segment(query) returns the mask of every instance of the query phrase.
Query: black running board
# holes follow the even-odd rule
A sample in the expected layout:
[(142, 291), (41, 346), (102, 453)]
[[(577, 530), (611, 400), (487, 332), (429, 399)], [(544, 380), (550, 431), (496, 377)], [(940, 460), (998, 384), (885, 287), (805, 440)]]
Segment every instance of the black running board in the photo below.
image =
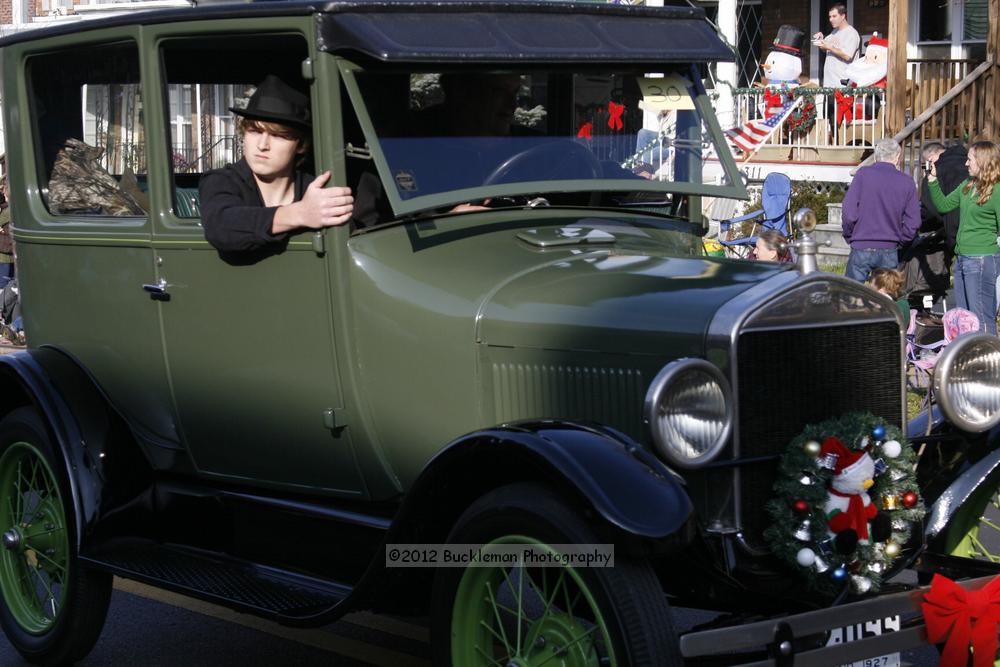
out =
[(103, 546), (97, 551), (81, 554), (80, 559), (86, 566), (109, 572), (120, 577), (137, 581), (287, 624), (301, 626), (325, 624), (337, 615), (334, 610), (351, 594), (351, 587), (227, 557), (223, 555), (198, 551), (172, 545), (132, 540)]

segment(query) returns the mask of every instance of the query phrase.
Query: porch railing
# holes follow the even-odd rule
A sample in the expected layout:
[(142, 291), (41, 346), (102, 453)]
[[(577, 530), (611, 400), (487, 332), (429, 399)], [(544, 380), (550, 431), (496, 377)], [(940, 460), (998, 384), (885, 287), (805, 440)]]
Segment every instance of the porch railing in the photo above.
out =
[[(763, 146), (785, 148), (792, 151), (794, 159), (807, 161), (816, 157), (809, 155), (810, 150), (834, 148), (856, 148), (860, 146), (872, 146), (886, 135), (884, 116), (885, 91), (881, 88), (828, 88), (801, 87), (789, 90), (790, 95), (803, 98), (796, 112), (777, 129)], [(739, 125), (766, 118), (765, 99), (766, 89), (756, 88), (734, 90), (734, 114)], [(840, 119), (840, 124), (830, 122)]]
[[(907, 70), (906, 119), (908, 123), (928, 109), (969, 75), (982, 61), (967, 59), (944, 60), (932, 59), (914, 59), (907, 61)], [(963, 95), (954, 105), (950, 105), (945, 113), (935, 114), (928, 119), (923, 130), (927, 136), (959, 138), (968, 126), (967, 121), (977, 105), (974, 101)]]

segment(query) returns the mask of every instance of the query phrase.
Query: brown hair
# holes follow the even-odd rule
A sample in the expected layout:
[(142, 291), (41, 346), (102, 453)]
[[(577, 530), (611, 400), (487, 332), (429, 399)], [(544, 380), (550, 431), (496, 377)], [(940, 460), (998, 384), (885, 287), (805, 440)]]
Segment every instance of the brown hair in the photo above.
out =
[(904, 282), (904, 276), (900, 271), (893, 269), (878, 268), (872, 271), (869, 278), (868, 285), (877, 291), (883, 292), (894, 298), (900, 298)]
[(788, 255), (788, 246), (786, 237), (778, 231), (773, 229), (769, 229), (759, 234), (757, 237), (764, 241), (765, 245), (771, 250), (777, 253), (779, 259), (782, 259)]
[(847, 16), (847, 8), (845, 4), (841, 3), (835, 3), (829, 7), (829, 11), (836, 10), (840, 15)]
[(266, 121), (240, 116), (237, 125), (237, 132), (241, 137), (248, 131), (266, 132), (271, 135), (298, 142), (297, 150), (301, 156), (296, 160), (296, 166), (301, 166), (311, 146), (311, 132), (307, 129), (270, 121)]
[(979, 141), (972, 144), (969, 154), (973, 154), (980, 168), (979, 175), (975, 178), (970, 178), (963, 189), (963, 194), (967, 193), (974, 187), (978, 196), (977, 203), (982, 207), (991, 198), (994, 187), (1000, 180), (1000, 148), (991, 141)]

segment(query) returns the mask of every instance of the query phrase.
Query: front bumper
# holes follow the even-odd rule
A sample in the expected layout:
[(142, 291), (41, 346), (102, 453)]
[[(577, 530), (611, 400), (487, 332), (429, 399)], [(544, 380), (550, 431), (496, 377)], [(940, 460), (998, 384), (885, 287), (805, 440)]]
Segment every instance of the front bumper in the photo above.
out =
[[(920, 606), (926, 593), (930, 590), (928, 586), (895, 593), (891, 593), (839, 606), (730, 627), (691, 632), (680, 637), (681, 653), (687, 663), (738, 665), (742, 667), (783, 667), (787, 665), (824, 667), (847, 664), (874, 656), (896, 652), (927, 645), (927, 635)], [(898, 615), (902, 618), (900, 630), (845, 643), (806, 649), (795, 649), (806, 640), (824, 635), (834, 629)], [(957, 582), (967, 590), (977, 590), (992, 580), (991, 576)]]

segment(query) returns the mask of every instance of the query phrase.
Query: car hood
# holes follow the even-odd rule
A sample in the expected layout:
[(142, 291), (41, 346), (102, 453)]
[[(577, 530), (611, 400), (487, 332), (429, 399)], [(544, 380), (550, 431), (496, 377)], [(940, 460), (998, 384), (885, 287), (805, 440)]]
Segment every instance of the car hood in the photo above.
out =
[(686, 258), (607, 249), (569, 255), (540, 263), (500, 281), (481, 303), (476, 333), (477, 341), (485, 345), (662, 355), (666, 349), (681, 354), (700, 354), (708, 324), (718, 308), (755, 284), (787, 268), (772, 264), (709, 258)]

